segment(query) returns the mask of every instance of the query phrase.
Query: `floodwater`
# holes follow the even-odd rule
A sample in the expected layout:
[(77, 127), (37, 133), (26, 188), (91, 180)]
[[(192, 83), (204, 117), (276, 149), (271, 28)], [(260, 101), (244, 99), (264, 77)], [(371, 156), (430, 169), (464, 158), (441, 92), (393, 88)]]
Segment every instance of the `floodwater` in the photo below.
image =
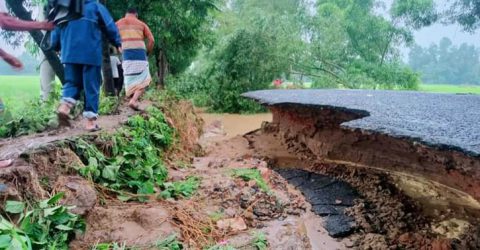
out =
[(207, 126), (216, 122), (220, 122), (223, 126), (223, 130), (226, 134), (226, 139), (232, 138), (239, 135), (243, 135), (247, 133), (255, 130), (261, 128), (263, 122), (272, 122), (272, 113), (250, 114), (221, 114), (201, 113), (201, 116), (205, 122)]

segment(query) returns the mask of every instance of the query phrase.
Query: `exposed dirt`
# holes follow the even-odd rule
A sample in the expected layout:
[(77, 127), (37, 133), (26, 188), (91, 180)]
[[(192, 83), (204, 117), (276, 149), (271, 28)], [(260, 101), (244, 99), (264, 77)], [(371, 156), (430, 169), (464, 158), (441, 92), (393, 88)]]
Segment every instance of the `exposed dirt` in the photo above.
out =
[[(228, 115), (224, 122), (211, 115), (204, 115), (209, 122), (203, 124), (195, 114), (192, 106), (186, 103), (175, 105), (171, 103), (164, 110), (171, 125), (177, 128), (179, 143), (168, 153), (169, 181), (180, 181), (192, 176), (201, 177), (201, 186), (193, 198), (150, 202), (145, 204), (119, 202), (88, 181), (78, 176), (75, 169), (84, 166), (80, 158), (70, 149), (68, 140), (84, 133), (80, 127), (50, 135), (46, 134), (21, 138), (16, 141), (0, 141), (0, 156), (23, 156), (11, 167), (0, 170), (0, 193), (3, 199), (37, 200), (59, 191), (67, 193), (62, 204), (78, 206), (74, 212), (86, 216), (87, 232), (71, 243), (71, 249), (88, 249), (99, 243), (116, 242), (151, 250), (157, 241), (175, 233), (191, 249), (201, 249), (208, 245), (229, 245), (239, 249), (253, 249), (254, 233), (264, 233), (271, 249), (479, 249), (479, 205), (474, 186), (471, 192), (463, 189), (474, 182), (476, 161), (467, 161), (465, 157), (451, 152), (438, 152), (406, 141), (353, 131), (340, 131), (338, 125), (340, 121), (352, 119), (351, 114), (337, 113), (326, 110), (310, 113), (304, 110), (294, 113), (290, 110), (273, 110), (273, 123), (262, 123), (270, 118), (269, 114), (256, 117), (251, 122)], [(341, 239), (331, 238), (325, 228), (325, 220), (312, 212), (312, 207), (296, 188), (271, 168), (290, 168), (301, 169), (337, 178), (350, 184), (361, 196), (346, 213), (355, 219), (355, 230), (352, 236)], [(256, 181), (234, 177), (233, 172), (240, 169), (257, 169), (268, 186), (267, 191)], [(120, 115), (108, 118), (102, 125), (108, 131), (115, 129), (131, 115), (132, 111), (126, 111)], [(240, 136), (235, 134), (242, 134), (263, 124), (262, 129)], [(449, 178), (441, 177), (445, 173)]]
[[(363, 249), (476, 249), (480, 247), (477, 227), (479, 208), (477, 200), (464, 192), (451, 188), (446, 183), (454, 186), (456, 182), (440, 176), (444, 172), (447, 176), (456, 170), (445, 171), (445, 159), (453, 160), (455, 166), (461, 168), (466, 165), (456, 165), (466, 162), (468, 157), (452, 152), (440, 152), (417, 145), (409, 145), (407, 141), (389, 138), (380, 135), (364, 134), (358, 131), (343, 131), (337, 126), (343, 121), (352, 119), (348, 114), (327, 110), (310, 110), (306, 108), (295, 109), (289, 107), (273, 109), (274, 118), (273, 123), (265, 125), (262, 130), (246, 135), (257, 157), (265, 157), (273, 167), (300, 168), (342, 179), (353, 185), (363, 196), (348, 213), (356, 218), (357, 232), (346, 246)], [(467, 167), (479, 163), (469, 158)], [(422, 168), (426, 174), (418, 176), (412, 174), (420, 173)], [(437, 180), (446, 180), (445, 185), (439, 184)], [(439, 167), (438, 174), (434, 172), (433, 167)], [(462, 175), (462, 180), (470, 178)], [(421, 151), (424, 155), (416, 156)]]

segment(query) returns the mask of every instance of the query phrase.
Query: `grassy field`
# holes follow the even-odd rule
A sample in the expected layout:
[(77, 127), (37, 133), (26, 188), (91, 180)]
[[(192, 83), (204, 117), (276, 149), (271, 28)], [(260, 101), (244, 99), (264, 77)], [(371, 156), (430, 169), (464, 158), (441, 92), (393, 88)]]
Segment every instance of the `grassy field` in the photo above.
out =
[(11, 110), (17, 110), (29, 102), (27, 101), (33, 100), (40, 96), (40, 85), (38, 76), (0, 76), (0, 97), (4, 102), (7, 107)]
[[(22, 107), (30, 101), (40, 96), (40, 85), (38, 76), (0, 76), (0, 97), (9, 108), (12, 111), (20, 109)], [(420, 86), (420, 91), (444, 93), (467, 93), (480, 94), (480, 86), (449, 85), (445, 84), (424, 84)]]
[(420, 90), (423, 91), (429, 92), (444, 93), (463, 93), (480, 94), (480, 86), (458, 85), (438, 84), (424, 84), (420, 86)]

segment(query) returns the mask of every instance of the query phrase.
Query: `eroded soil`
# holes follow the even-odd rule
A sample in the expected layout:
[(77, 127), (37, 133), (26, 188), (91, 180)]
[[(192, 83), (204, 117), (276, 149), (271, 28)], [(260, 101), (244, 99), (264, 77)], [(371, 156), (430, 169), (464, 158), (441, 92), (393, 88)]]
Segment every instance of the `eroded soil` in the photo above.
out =
[[(427, 179), (392, 171), (386, 172), (364, 164), (353, 164), (349, 161), (319, 161), (316, 154), (302, 145), (307, 137), (301, 129), (296, 136), (282, 132), (276, 123), (262, 123), (271, 119), (269, 114), (250, 120), (246, 117), (228, 117), (222, 121), (211, 115), (205, 115), (207, 122), (203, 125), (193, 111), (192, 106), (177, 106), (181, 114), (167, 113), (171, 125), (186, 131), (183, 135), (184, 146), (175, 148), (168, 156), (169, 181), (180, 181), (192, 176), (200, 177), (201, 184), (197, 193), (190, 199), (155, 200), (148, 203), (124, 203), (112, 198), (108, 192), (78, 176), (73, 166), (80, 167), (83, 163), (69, 147), (57, 142), (84, 134), (81, 128), (56, 133), (25, 137), (14, 141), (3, 141), (0, 147), (0, 156), (21, 157), (12, 167), (0, 170), (0, 179), (3, 184), (1, 192), (4, 199), (37, 200), (59, 191), (66, 192), (65, 205), (77, 205), (75, 212), (85, 216), (88, 228), (84, 235), (78, 235), (71, 245), (71, 249), (89, 249), (99, 243), (122, 243), (142, 249), (153, 249), (158, 241), (175, 233), (188, 249), (199, 249), (217, 244), (233, 246), (237, 249), (254, 249), (255, 234), (264, 233), (271, 249), (476, 249), (480, 247), (478, 236), (478, 201), (471, 196), (457, 190)], [(334, 239), (326, 229), (328, 218), (319, 216), (315, 206), (307, 202), (305, 190), (302, 183), (295, 184), (288, 177), (283, 178), (279, 169), (300, 169), (345, 183), (355, 191), (356, 196), (350, 200), (335, 198), (328, 201), (342, 207), (342, 213), (353, 221), (351, 233)], [(233, 173), (240, 169), (258, 169), (269, 187), (267, 191), (255, 181), (235, 177)], [(107, 131), (118, 127), (131, 113), (127, 112), (106, 121), (103, 126)], [(202, 150), (197, 149), (197, 139), (200, 134), (199, 143)], [(188, 163), (179, 165), (177, 159)], [(253, 128), (263, 128), (249, 133)]]

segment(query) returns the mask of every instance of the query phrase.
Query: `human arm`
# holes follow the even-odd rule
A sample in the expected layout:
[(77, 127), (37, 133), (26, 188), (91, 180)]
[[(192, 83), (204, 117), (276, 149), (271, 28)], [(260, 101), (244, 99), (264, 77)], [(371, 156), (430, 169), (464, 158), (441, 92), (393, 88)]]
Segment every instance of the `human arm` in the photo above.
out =
[(148, 42), (147, 45), (147, 52), (150, 53), (153, 51), (154, 46), (155, 42), (154, 37), (149, 27), (145, 24), (144, 25), (144, 35), (146, 38)]
[(53, 23), (45, 22), (27, 21), (21, 20), (11, 16), (6, 13), (0, 13), (0, 27), (6, 30), (17, 31), (43, 30), (51, 30), (55, 27)]
[(60, 43), (61, 35), (61, 31), (59, 27), (56, 27), (51, 33), (51, 48), (55, 51), (60, 51), (61, 47), (61, 41)]
[(1, 58), (10, 65), (16, 69), (22, 69), (23, 67), (23, 63), (22, 65), (21, 61), (4, 51), (5, 50), (0, 49), (0, 58)]

